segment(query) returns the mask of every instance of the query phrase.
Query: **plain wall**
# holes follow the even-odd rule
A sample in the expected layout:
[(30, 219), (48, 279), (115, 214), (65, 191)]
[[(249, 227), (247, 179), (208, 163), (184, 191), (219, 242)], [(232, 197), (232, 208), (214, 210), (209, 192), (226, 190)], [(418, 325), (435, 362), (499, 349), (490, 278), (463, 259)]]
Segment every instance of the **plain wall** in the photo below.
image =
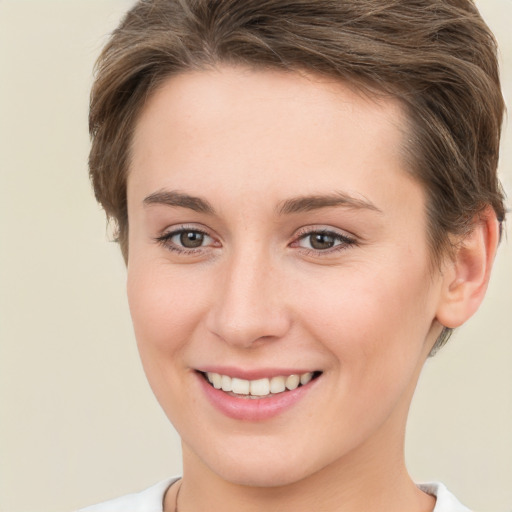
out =
[[(107, 35), (131, 1), (117, 0), (0, 0), (0, 512), (60, 512), (140, 489), (180, 471), (179, 440), (149, 390), (138, 359), (125, 296), (125, 269), (117, 246), (109, 241), (103, 214), (94, 201), (87, 175), (87, 110), (93, 63)], [(503, 241), (486, 301), (475, 316), (425, 368), (413, 405), (408, 430), (407, 454), (410, 471), (417, 480), (443, 480), (460, 499), (475, 509), (502, 512), (512, 510), (512, 257), (511, 242)], [(505, 93), (510, 106), (512, 97), (512, 0), (483, 0), (478, 3), (501, 44)], [(512, 192), (512, 140), (510, 128), (505, 134), (500, 173), (510, 196)]]

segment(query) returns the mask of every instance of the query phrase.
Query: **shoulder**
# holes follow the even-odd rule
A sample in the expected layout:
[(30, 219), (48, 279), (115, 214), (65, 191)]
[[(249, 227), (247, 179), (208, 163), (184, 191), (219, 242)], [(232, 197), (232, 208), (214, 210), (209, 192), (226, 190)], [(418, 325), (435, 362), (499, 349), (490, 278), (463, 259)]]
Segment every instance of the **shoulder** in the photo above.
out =
[(76, 512), (125, 512), (129, 510), (131, 512), (163, 512), (163, 499), (166, 491), (179, 478), (172, 478), (160, 482), (141, 492), (127, 495), (102, 503), (81, 509)]
[(447, 488), (442, 483), (436, 482), (428, 483), (417, 484), (418, 487), (424, 492), (436, 497), (436, 504), (433, 512), (471, 512), (470, 509), (461, 504), (453, 494), (449, 492)]

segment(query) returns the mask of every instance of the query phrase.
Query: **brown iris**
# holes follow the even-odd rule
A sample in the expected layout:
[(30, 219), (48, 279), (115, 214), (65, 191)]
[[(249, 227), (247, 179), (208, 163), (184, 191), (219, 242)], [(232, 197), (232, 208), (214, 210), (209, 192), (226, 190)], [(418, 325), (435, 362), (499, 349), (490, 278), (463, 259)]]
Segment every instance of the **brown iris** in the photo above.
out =
[(333, 247), (335, 243), (335, 237), (329, 234), (325, 233), (317, 233), (309, 235), (310, 243), (312, 248), (318, 250), (325, 250)]
[(189, 249), (198, 248), (203, 244), (204, 240), (204, 234), (200, 232), (194, 231), (183, 231), (180, 235), (180, 242), (182, 246)]

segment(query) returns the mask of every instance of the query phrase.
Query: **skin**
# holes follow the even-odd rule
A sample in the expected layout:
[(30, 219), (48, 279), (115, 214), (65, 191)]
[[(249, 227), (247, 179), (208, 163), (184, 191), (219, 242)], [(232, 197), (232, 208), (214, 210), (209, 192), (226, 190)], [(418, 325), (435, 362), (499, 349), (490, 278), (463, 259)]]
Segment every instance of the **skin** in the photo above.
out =
[[(425, 198), (421, 187), (406, 170), (401, 151), (406, 123), (400, 105), (392, 99), (365, 98), (345, 84), (296, 73), (221, 67), (215, 70), (191, 72), (172, 77), (150, 97), (136, 126), (128, 184), (129, 239), (128, 298), (141, 357), (152, 390), (182, 438), (184, 477), (179, 499), (180, 510), (255, 510), (431, 511), (435, 500), (418, 490), (405, 470), (403, 447), (407, 412), (424, 361), (444, 325), (455, 327), (470, 315), (469, 307), (461, 307), (461, 295), (479, 304), (478, 292), (460, 288), (472, 278), (486, 281), (495, 243), (492, 219), (484, 221), (474, 244), (481, 258), (475, 263), (469, 250), (464, 264), (449, 263), (441, 271), (432, 269), (426, 234)], [(213, 407), (204, 395), (196, 370), (207, 365), (224, 365), (244, 369), (298, 368), (323, 372), (305, 396), (291, 408), (268, 420), (257, 422), (230, 419)], [(180, 229), (205, 232), (203, 245), (192, 250), (181, 247)], [(332, 231), (334, 248), (313, 249), (311, 232)], [(198, 209), (198, 202), (167, 194), (172, 191), (208, 202), (208, 208)], [(167, 492), (165, 509), (174, 510), (176, 485)], [(298, 199), (311, 195), (324, 197), (308, 209)]]

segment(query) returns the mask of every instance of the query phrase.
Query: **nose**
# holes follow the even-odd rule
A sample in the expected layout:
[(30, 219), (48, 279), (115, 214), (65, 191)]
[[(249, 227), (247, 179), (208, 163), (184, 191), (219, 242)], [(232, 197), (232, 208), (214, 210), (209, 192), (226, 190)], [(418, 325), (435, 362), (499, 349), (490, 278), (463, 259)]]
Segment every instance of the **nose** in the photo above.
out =
[(265, 341), (275, 340), (284, 336), (289, 330), (291, 323), (290, 313), (287, 306), (283, 291), (283, 283), (279, 272), (264, 255), (241, 255), (232, 258), (218, 275), (218, 281), (220, 285), (212, 306), (207, 315), (207, 328), (214, 334), (230, 345), (241, 348), (248, 348)]

